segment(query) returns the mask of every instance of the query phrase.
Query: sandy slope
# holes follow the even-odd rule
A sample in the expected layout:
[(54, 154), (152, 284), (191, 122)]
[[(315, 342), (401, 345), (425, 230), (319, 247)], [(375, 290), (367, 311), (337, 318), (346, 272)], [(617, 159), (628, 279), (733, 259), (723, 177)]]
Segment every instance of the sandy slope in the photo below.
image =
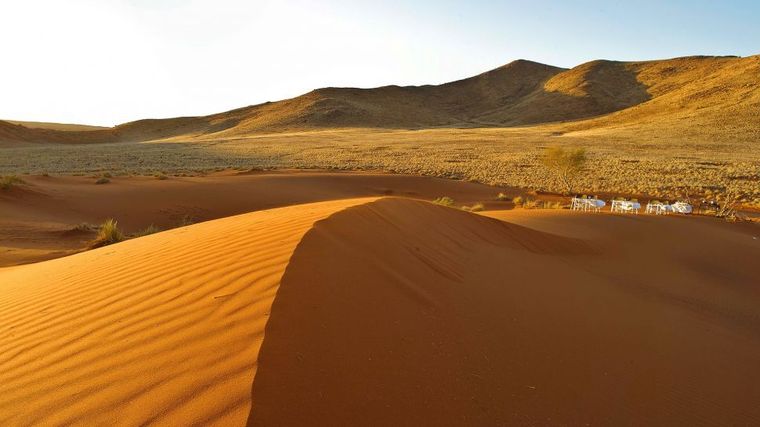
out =
[(0, 424), (5, 425), (114, 425), (138, 425), (149, 421), (178, 426), (198, 423), (243, 424), (250, 410), (250, 389), (265, 323), (281, 276), (296, 244), (313, 223), (343, 208), (368, 201), (363, 199), (298, 206), (254, 213), (191, 226), (36, 265), (0, 269)]
[[(573, 234), (563, 237), (413, 201), (386, 199), (344, 210), (319, 223), (302, 239), (285, 273), (267, 328), (253, 389), (254, 407), (249, 425), (358, 425), (368, 421), (378, 425), (747, 425), (760, 423), (760, 389), (760, 319), (757, 314), (760, 241), (751, 239), (754, 228), (736, 230), (721, 223), (678, 218), (631, 217), (545, 214), (553, 232)], [(531, 225), (532, 211), (518, 220)], [(496, 215), (508, 219), (516, 215), (505, 211)]]
[(753, 425), (760, 422), (760, 368), (760, 300), (757, 229), (698, 219), (534, 211), (491, 213), (496, 219), (412, 200), (385, 198), (328, 202), (264, 211), (200, 224), (57, 260), (0, 270), (0, 424), (119, 423), (293, 425)]
[[(176, 227), (186, 216), (197, 222), (265, 209), (321, 201), (373, 196), (394, 195), (432, 200), (443, 195), (452, 197), (460, 204), (472, 204), (493, 199), (498, 192), (512, 193), (507, 189), (466, 182), (427, 177), (373, 173), (343, 173), (288, 171), (237, 173), (229, 172), (202, 177), (173, 177), (164, 181), (149, 177), (113, 177), (108, 185), (93, 185), (94, 178), (53, 176), (23, 177), (29, 185), (0, 192), (0, 267), (27, 263), (60, 257), (84, 249), (96, 233), (73, 230), (80, 223), (101, 224), (106, 218), (115, 218), (126, 233), (133, 233), (152, 225), (165, 229)], [(493, 202), (489, 206), (507, 205)]]

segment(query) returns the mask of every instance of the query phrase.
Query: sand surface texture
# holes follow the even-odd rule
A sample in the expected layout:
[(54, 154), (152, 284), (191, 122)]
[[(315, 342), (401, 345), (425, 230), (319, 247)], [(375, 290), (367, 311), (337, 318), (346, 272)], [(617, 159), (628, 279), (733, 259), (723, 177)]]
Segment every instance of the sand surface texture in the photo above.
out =
[[(458, 203), (471, 205), (477, 202), (491, 200), (490, 208), (506, 208), (507, 204), (492, 201), (499, 191), (510, 193), (508, 189), (438, 178), (374, 173), (344, 173), (285, 171), (239, 173), (229, 172), (202, 177), (173, 177), (164, 181), (149, 177), (113, 177), (108, 185), (94, 185), (91, 177), (42, 176), (26, 178), (27, 185), (7, 191), (0, 191), (0, 267), (23, 264), (61, 257), (87, 248), (95, 236), (97, 226), (110, 217), (118, 221), (118, 226), (129, 235), (153, 225), (163, 230), (175, 227), (184, 220), (199, 222), (255, 211), (299, 204), (341, 199), (393, 195), (431, 200), (444, 195), (453, 197)], [(76, 229), (81, 224), (92, 224), (90, 231)]]
[(508, 211), (479, 215), (408, 199), (371, 198), (317, 203), (263, 211), (198, 224), (51, 261), (0, 270), (0, 425), (200, 424), (255, 425), (755, 425), (760, 424), (760, 315), (760, 276), (758, 228), (696, 218), (670, 218), (562, 212)]
[(285, 267), (300, 237), (317, 221), (348, 206), (368, 201), (363, 199), (291, 207), (248, 214), (186, 227), (43, 263), (0, 270), (0, 425), (141, 425), (152, 422), (167, 425), (244, 424), (251, 405), (250, 389), (269, 311)]

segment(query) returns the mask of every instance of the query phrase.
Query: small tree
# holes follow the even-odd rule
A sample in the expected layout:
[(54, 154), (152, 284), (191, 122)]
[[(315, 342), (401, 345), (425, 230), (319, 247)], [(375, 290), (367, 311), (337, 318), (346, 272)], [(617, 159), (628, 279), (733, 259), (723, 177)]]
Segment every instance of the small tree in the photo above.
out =
[(575, 177), (582, 171), (587, 160), (586, 151), (582, 148), (566, 150), (558, 146), (555, 146), (546, 148), (542, 156), (542, 163), (556, 175), (565, 188), (568, 194), (572, 192)]

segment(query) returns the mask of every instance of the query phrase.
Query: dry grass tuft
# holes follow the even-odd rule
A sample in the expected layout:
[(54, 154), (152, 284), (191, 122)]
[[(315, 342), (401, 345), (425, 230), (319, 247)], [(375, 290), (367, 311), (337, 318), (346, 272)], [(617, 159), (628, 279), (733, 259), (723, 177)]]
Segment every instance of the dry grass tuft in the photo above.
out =
[(100, 185), (110, 183), (110, 179), (106, 177), (100, 177), (95, 183), (96, 185)]
[(157, 233), (163, 230), (153, 224), (152, 224), (150, 225), (144, 229), (133, 234), (132, 237), (141, 237)]
[(452, 207), (454, 205), (454, 201), (452, 198), (445, 196), (434, 199), (432, 203), (439, 205), (448, 207)]
[(723, 193), (719, 195), (718, 199), (720, 202), (720, 207), (716, 213), (716, 217), (723, 218), (728, 221), (733, 222), (739, 220), (740, 218), (737, 214), (737, 208), (739, 204), (740, 195), (735, 188), (727, 187)]
[(483, 211), (485, 207), (483, 203), (479, 202), (471, 206), (462, 206), (462, 210), (464, 210), (470, 212), (478, 212)]
[(186, 214), (182, 216), (178, 222), (177, 227), (182, 227), (190, 225), (196, 223), (196, 219), (191, 215), (190, 214)]
[(499, 201), (508, 201), (511, 199), (504, 193), (499, 193), (496, 198)]
[(4, 176), (0, 177), (0, 190), (9, 190), (15, 186), (26, 184), (22, 179), (15, 175)]
[(95, 248), (109, 245), (123, 241), (125, 237), (122, 231), (118, 227), (118, 222), (113, 219), (107, 219), (100, 227), (95, 240), (91, 243), (90, 247)]
[(542, 204), (542, 208), (545, 209), (563, 209), (564, 207), (562, 203), (560, 202), (556, 202), (544, 201)]

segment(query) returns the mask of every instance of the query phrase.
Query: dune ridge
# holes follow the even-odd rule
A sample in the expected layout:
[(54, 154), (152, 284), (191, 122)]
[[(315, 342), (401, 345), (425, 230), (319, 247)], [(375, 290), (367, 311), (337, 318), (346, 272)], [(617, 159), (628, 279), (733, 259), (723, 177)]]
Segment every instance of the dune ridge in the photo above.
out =
[(57, 260), (33, 265), (0, 269), (0, 424), (21, 425), (185, 424), (243, 424), (250, 407), (250, 386), (268, 312), (283, 271), (296, 244), (313, 222), (344, 208), (373, 199), (352, 199), (257, 212), (176, 229)]

